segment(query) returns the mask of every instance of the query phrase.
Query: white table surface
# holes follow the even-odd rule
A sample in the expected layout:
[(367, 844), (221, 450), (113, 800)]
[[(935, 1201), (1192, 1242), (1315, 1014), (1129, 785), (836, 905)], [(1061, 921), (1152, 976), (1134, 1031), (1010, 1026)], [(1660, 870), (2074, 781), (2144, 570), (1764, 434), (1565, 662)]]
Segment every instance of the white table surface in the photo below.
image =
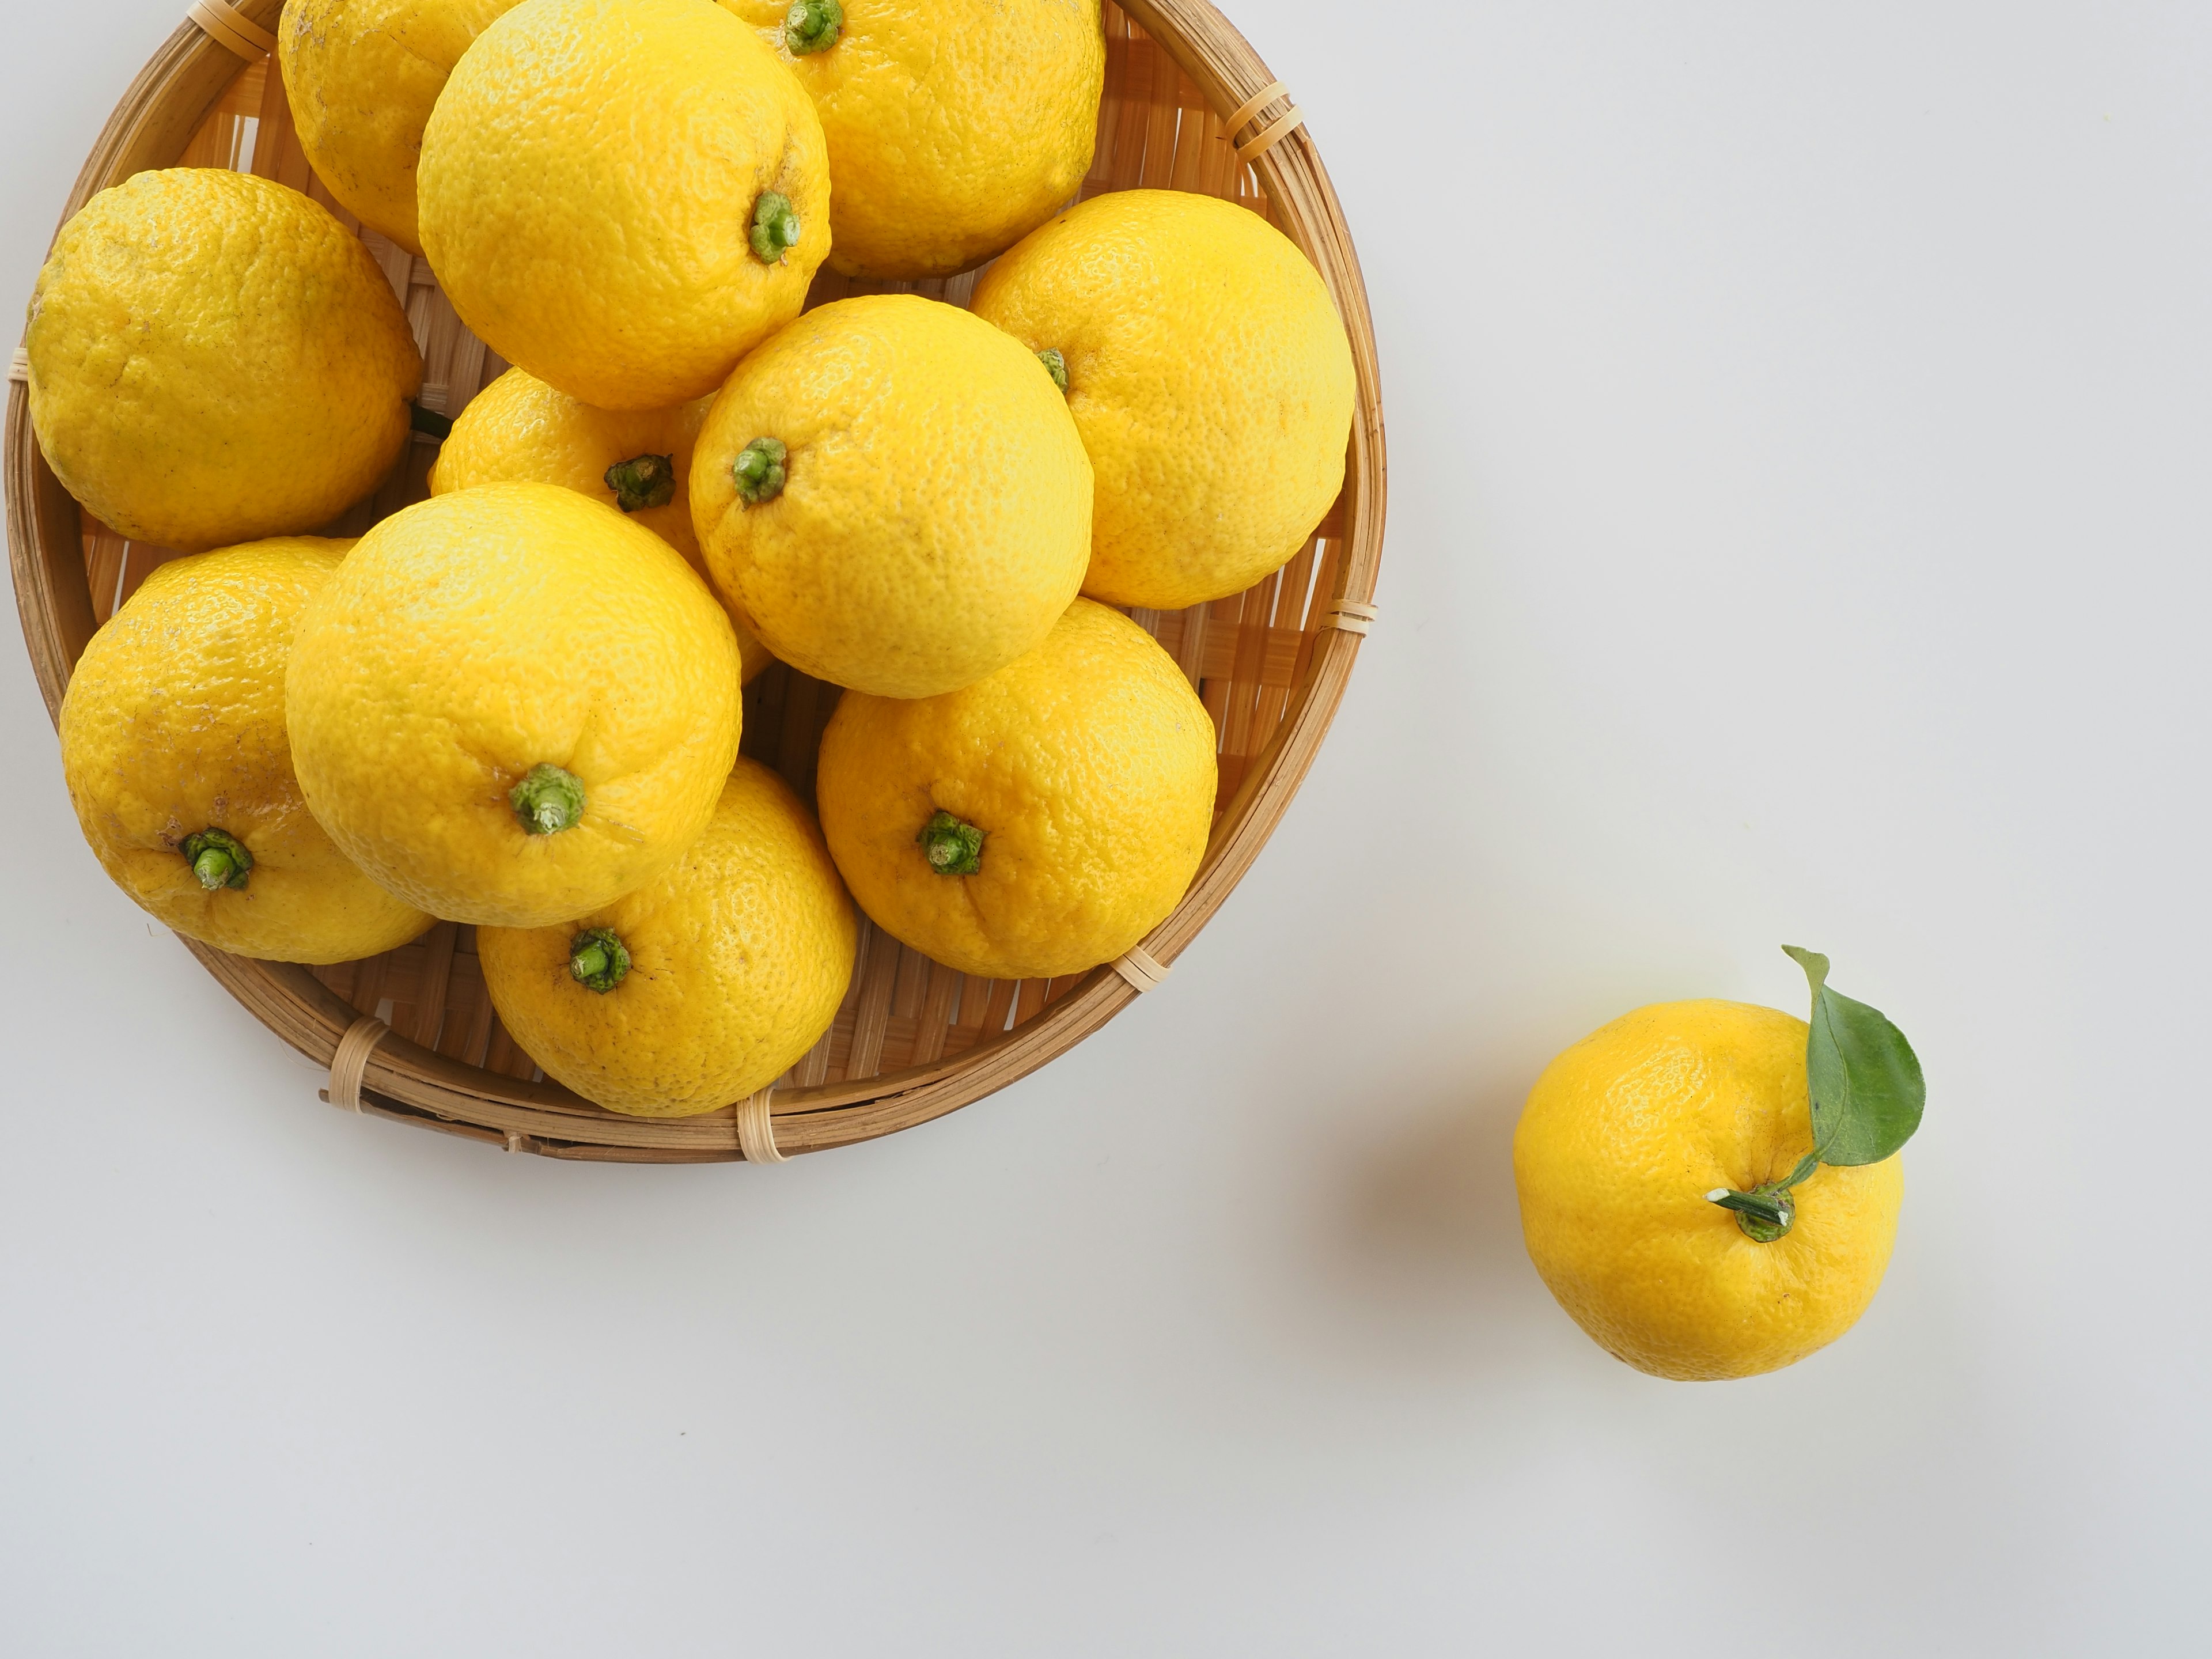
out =
[[(13, 1656), (979, 1656), (2176, 1652), (2203, 1640), (2210, 1322), (2204, 1262), (2208, 551), (2212, 551), (2212, 9), (2166, 3), (1753, 3), (1238, 0), (1239, 21), (1308, 110), (1359, 240), (1378, 321), (1394, 469), (1381, 615), (1328, 744), (1279, 835), (1167, 986), (1048, 1071), (931, 1127), (781, 1168), (620, 1169), (514, 1158), (318, 1105), (316, 1077), (108, 885), (77, 837), (21, 643), (0, 642), (11, 917), (0, 957), (0, 1647)], [(1803, 1007), (1784, 939), (1832, 951), (1839, 988), (1888, 1010), (1917, 1042), (1932, 1089), (1889, 1281), (1855, 1333), (1792, 1371), (1736, 1385), (1660, 1383), (1607, 1358), (1551, 1302), (1521, 1249), (1506, 1153), (1519, 1101), (1553, 1052), (1634, 1005), (1710, 994)], [(11, 9), (0, 81), (0, 296), (26, 299), (55, 214), (107, 110), (183, 9), (180, 0)]]

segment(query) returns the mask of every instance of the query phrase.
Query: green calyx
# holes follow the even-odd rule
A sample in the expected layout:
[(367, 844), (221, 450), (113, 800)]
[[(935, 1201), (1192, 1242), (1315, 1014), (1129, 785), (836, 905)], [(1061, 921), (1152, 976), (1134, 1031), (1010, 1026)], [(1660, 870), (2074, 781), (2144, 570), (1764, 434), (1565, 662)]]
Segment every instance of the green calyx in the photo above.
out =
[(754, 255), (763, 264), (775, 264), (783, 259), (788, 249), (796, 245), (801, 234), (800, 222), (789, 199), (779, 192), (763, 192), (756, 203), (748, 239)]
[(571, 942), (570, 972), (578, 982), (594, 993), (605, 994), (617, 988), (631, 968), (631, 955), (617, 935), (609, 928), (592, 928), (578, 933)]
[(984, 831), (940, 809), (927, 822), (915, 837), (931, 869), (942, 876), (964, 876), (980, 873)]
[(1705, 1194), (1708, 1200), (1734, 1212), (1740, 1229), (1757, 1243), (1771, 1243), (1789, 1233), (1797, 1211), (1790, 1189), (1808, 1179), (1821, 1164), (1846, 1168), (1879, 1163), (1894, 1155), (1917, 1128), (1924, 1109), (1925, 1084), (1917, 1057), (1901, 1031), (1877, 1010), (1828, 989), (1829, 957), (1787, 945), (1782, 948), (1805, 970), (1813, 994), (1808, 1051), (1808, 1103), (1814, 1146), (1788, 1177), (1744, 1191), (1719, 1188)]
[(753, 439), (737, 456), (731, 469), (738, 493), (748, 504), (757, 504), (773, 499), (783, 490), (787, 479), (787, 447), (781, 441), (771, 436)]
[(226, 889), (243, 890), (247, 887), (254, 860), (244, 844), (224, 830), (210, 828), (186, 836), (179, 848), (204, 890), (212, 892)]
[(582, 817), (586, 795), (580, 778), (561, 768), (543, 763), (533, 766), (509, 793), (508, 799), (526, 833), (532, 835), (553, 835), (572, 827)]
[(1064, 395), (1069, 391), (1069, 378), (1064, 355), (1056, 349), (1046, 349), (1036, 354), (1059, 391)]
[(1739, 1228), (1755, 1242), (1771, 1243), (1786, 1235), (1796, 1219), (1796, 1207), (1790, 1188), (1810, 1176), (1820, 1163), (1817, 1157), (1808, 1153), (1786, 1179), (1763, 1183), (1747, 1192), (1719, 1188), (1705, 1194), (1707, 1200), (1735, 1212)]
[(823, 52), (836, 43), (843, 21), (843, 10), (839, 0), (797, 0), (786, 15), (784, 31), (786, 46), (795, 57)]
[(609, 467), (603, 477), (606, 486), (615, 493), (618, 507), (626, 514), (666, 506), (674, 499), (676, 478), (672, 456), (647, 453), (628, 459)]

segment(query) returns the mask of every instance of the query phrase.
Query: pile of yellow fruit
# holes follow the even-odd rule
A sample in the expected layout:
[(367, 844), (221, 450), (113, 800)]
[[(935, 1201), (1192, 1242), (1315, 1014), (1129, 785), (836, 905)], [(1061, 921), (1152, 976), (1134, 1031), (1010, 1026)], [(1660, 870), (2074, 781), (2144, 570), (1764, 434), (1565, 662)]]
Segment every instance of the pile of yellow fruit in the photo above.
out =
[[(47, 461), (77, 500), (122, 535), (178, 549), (90, 643), (61, 711), (66, 780), (85, 834), (118, 884), (163, 923), (226, 951), (312, 963), (391, 950), (442, 918), (471, 924), (500, 1016), (546, 1073), (612, 1110), (669, 1115), (723, 1108), (781, 1076), (826, 1030), (850, 981), (859, 908), (900, 941), (967, 973), (1003, 978), (1069, 975), (1119, 957), (1170, 912), (1199, 866), (1214, 806), (1214, 732), (1188, 679), (1120, 606), (1178, 608), (1240, 592), (1291, 557), (1340, 491), (1354, 394), (1348, 342), (1321, 278), (1260, 216), (1212, 197), (1133, 190), (1068, 206), (1090, 167), (1104, 63), (1098, 0), (291, 0), (277, 54), (300, 137), (321, 180), (363, 224), (426, 258), (461, 319), (514, 367), (459, 415), (420, 501), (348, 543), (312, 534), (380, 484), (409, 442), (422, 362), (404, 315), (362, 241), (310, 198), (264, 179), (206, 168), (146, 172), (96, 196), (62, 231), (29, 307), (29, 413)], [(845, 689), (819, 755), (818, 821), (775, 775), (739, 757), (740, 686), (773, 658)], [(884, 282), (957, 274), (993, 258), (968, 310), (908, 294), (848, 299), (801, 313), (818, 268)]]

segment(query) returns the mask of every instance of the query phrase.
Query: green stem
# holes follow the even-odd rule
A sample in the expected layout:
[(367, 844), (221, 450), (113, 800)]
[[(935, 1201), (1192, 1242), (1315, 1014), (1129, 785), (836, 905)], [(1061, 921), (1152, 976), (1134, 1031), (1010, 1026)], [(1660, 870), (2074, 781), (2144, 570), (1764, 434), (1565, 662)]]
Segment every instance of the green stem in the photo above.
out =
[(1065, 395), (1069, 391), (1069, 376), (1063, 354), (1056, 349), (1047, 349), (1036, 354), (1058, 389)]
[(732, 477), (738, 494), (749, 504), (757, 504), (772, 499), (781, 492), (787, 481), (787, 447), (777, 438), (763, 436), (751, 441), (736, 458), (732, 465)]
[(543, 763), (533, 766), (509, 793), (509, 802), (528, 835), (556, 834), (574, 826), (581, 817), (586, 802), (582, 781), (563, 769)]
[(839, 0), (799, 0), (790, 7), (785, 20), (785, 41), (793, 55), (806, 55), (824, 51), (836, 43), (843, 21), (843, 10)]
[(211, 893), (226, 888), (240, 890), (246, 888), (254, 859), (240, 841), (220, 829), (210, 828), (186, 836), (179, 848), (204, 890)]
[(800, 222), (789, 199), (779, 192), (767, 191), (757, 199), (749, 234), (749, 242), (755, 257), (766, 264), (775, 264), (783, 259), (788, 249), (796, 245), (801, 234)]
[(1785, 1179), (1763, 1183), (1747, 1191), (1718, 1188), (1705, 1194), (1707, 1200), (1735, 1212), (1740, 1230), (1757, 1243), (1772, 1243), (1789, 1233), (1796, 1218), (1796, 1203), (1790, 1189), (1810, 1176), (1820, 1164), (1818, 1152), (1808, 1154)]
[(915, 838), (922, 847), (930, 868), (940, 875), (963, 876), (979, 873), (984, 831), (940, 809), (930, 819)]
[(667, 506), (674, 499), (676, 478), (672, 456), (645, 453), (616, 463), (606, 470), (603, 481), (615, 493), (618, 507), (626, 514)]
[(571, 942), (570, 970), (574, 978), (589, 990), (603, 994), (618, 987), (629, 970), (633, 961), (624, 944), (611, 928), (592, 928), (578, 933)]

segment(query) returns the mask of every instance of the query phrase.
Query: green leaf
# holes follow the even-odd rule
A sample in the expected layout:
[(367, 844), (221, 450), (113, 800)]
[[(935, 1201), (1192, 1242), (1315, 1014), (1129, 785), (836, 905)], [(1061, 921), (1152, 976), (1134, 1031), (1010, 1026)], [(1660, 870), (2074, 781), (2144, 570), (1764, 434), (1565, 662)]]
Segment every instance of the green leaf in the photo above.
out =
[(1831, 990), (1826, 983), (1831, 963), (1825, 955), (1787, 945), (1782, 948), (1805, 969), (1813, 994), (1807, 1066), (1816, 1157), (1826, 1164), (1850, 1166), (1878, 1163), (1895, 1153), (1919, 1127), (1924, 1106), (1925, 1085), (1919, 1063), (1904, 1034), (1879, 1011)]

